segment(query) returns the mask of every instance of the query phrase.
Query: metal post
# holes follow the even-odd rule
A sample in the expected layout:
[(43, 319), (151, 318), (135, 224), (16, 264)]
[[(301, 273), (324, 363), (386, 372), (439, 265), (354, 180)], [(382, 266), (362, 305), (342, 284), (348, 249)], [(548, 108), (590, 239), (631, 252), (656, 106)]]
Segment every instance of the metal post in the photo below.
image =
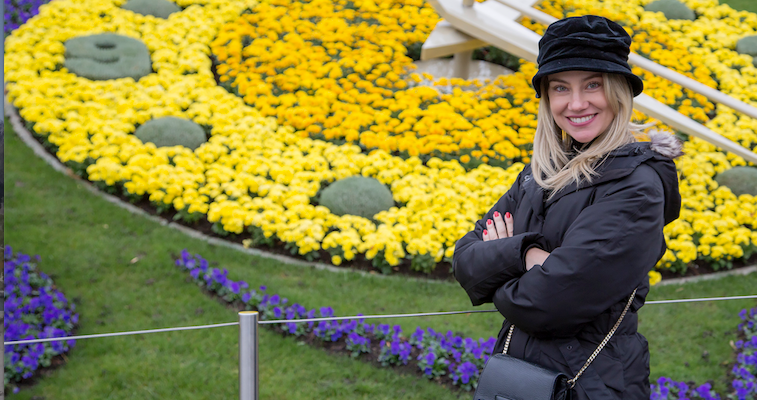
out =
[(258, 319), (259, 315), (257, 311), (244, 311), (238, 313), (239, 317), (239, 376), (240, 400), (258, 400), (259, 396), (259, 376), (258, 353)]

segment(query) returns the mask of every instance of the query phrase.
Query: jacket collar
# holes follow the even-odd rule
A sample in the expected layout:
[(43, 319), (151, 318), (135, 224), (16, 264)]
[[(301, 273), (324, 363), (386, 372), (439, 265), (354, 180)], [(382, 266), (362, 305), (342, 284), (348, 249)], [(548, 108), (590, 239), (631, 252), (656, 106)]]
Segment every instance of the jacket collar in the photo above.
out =
[(561, 190), (545, 203), (545, 191), (537, 184), (533, 178), (530, 164), (524, 168), (523, 180), (522, 184), (536, 215), (542, 215), (546, 203), (547, 207), (567, 194), (589, 187), (598, 185), (605, 182), (623, 178), (633, 172), (638, 165), (656, 156), (654, 151), (650, 149), (648, 142), (639, 142), (623, 146), (609, 153), (605, 160), (597, 169), (598, 175), (591, 182), (583, 181), (579, 183), (573, 182)]

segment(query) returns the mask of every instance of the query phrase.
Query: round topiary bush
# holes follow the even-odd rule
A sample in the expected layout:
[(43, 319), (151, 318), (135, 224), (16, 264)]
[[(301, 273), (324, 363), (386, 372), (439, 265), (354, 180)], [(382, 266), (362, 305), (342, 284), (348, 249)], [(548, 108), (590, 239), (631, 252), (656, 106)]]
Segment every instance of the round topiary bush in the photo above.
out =
[(167, 19), (170, 14), (181, 11), (181, 8), (174, 3), (166, 0), (130, 0), (121, 8), (144, 15), (151, 15), (160, 18)]
[(744, 166), (740, 166), (732, 168), (717, 175), (715, 179), (719, 185), (728, 187), (735, 195), (749, 194), (753, 196), (757, 196), (757, 168)]
[(657, 0), (644, 7), (645, 11), (654, 12), (662, 12), (668, 20), (676, 19), (687, 20), (695, 20), (696, 18), (694, 11), (689, 8), (684, 4), (677, 0)]
[(752, 56), (754, 65), (757, 66), (757, 35), (742, 37), (736, 44), (736, 51), (741, 54), (746, 54)]
[(150, 54), (146, 46), (139, 40), (116, 34), (106, 33), (70, 39), (64, 43), (66, 50), (64, 67), (74, 74), (93, 80), (106, 80), (130, 77), (135, 80), (152, 73)]
[(167, 147), (181, 145), (190, 149), (194, 150), (206, 141), (206, 137), (205, 132), (201, 126), (192, 121), (175, 117), (164, 117), (148, 121), (137, 129), (134, 135), (145, 143), (149, 142), (153, 143), (158, 147)]
[(346, 214), (359, 216), (370, 219), (376, 214), (389, 209), (394, 206), (393, 196), (390, 190), (376, 179), (359, 176), (353, 176), (335, 182), (322, 191), (319, 200), (319, 204), (326, 207), (333, 213), (340, 216)]

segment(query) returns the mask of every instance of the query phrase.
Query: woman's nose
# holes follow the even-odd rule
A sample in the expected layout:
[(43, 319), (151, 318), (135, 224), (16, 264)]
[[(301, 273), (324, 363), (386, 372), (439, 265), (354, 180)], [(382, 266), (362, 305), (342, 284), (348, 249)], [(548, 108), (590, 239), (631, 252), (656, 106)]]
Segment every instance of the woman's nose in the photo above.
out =
[(588, 106), (588, 102), (586, 98), (585, 94), (580, 91), (573, 91), (570, 101), (568, 106), (570, 110), (580, 110), (584, 109)]

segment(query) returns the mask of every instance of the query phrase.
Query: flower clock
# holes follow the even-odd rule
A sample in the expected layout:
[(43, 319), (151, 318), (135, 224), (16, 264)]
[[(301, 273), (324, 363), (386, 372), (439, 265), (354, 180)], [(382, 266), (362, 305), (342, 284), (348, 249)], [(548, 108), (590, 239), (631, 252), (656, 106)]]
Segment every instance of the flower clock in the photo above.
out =
[[(280, 246), (310, 260), (326, 255), (334, 265), (365, 260), (385, 273), (402, 264), (427, 273), (451, 259), (455, 243), (507, 189), (529, 159), (538, 106), (530, 81), (536, 66), (523, 61), (518, 72), (489, 82), (438, 79), (429, 87), (415, 71), (408, 52), (423, 42), (440, 18), (427, 3), (413, 0), (324, 1), (178, 0), (174, 9), (138, 6), (134, 0), (57, 0), (40, 8), (40, 14), (13, 32), (6, 40), (5, 69), (8, 97), (32, 132), (71, 168), (103, 189), (137, 201), (150, 201), (158, 212), (169, 210), (189, 225), (206, 218), (218, 235), (231, 236), (253, 246)], [(686, 143), (687, 155), (678, 160), (684, 206), (681, 219), (667, 228), (669, 250), (657, 267), (681, 271), (696, 260), (720, 267), (748, 258), (757, 247), (757, 197), (747, 194), (736, 195), (714, 181), (716, 174), (746, 162), (694, 138)], [(757, 69), (727, 47), (757, 24), (757, 17), (724, 8), (703, 16), (724, 29), (707, 28), (713, 38), (688, 47), (677, 32), (693, 32), (696, 28), (644, 11), (638, 1), (545, 1), (544, 8), (554, 14), (593, 12), (627, 16), (619, 20), (636, 33), (635, 51), (749, 102), (757, 91)], [(640, 71), (649, 94), (752, 149), (757, 144), (756, 123), (656, 77)], [(542, 27), (528, 20), (523, 23), (537, 31)]]

